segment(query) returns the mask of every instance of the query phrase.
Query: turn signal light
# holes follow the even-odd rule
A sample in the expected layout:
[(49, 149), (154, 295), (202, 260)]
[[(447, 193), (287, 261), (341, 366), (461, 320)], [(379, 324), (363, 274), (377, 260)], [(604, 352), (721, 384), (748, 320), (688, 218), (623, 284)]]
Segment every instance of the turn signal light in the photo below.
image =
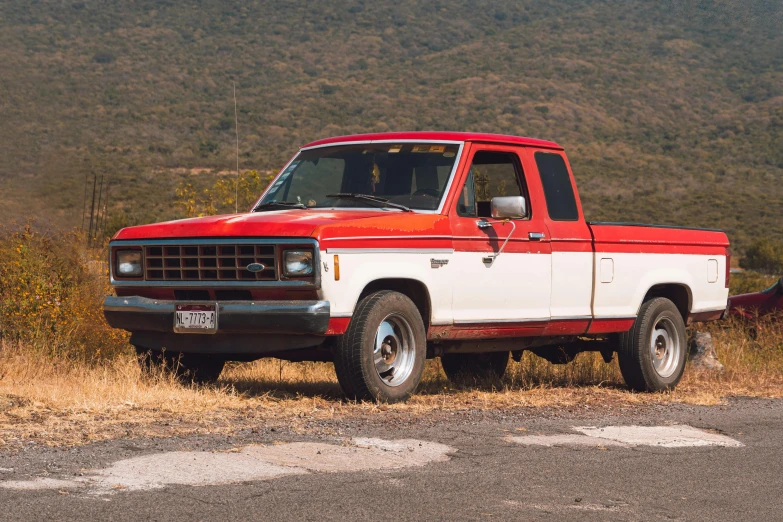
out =
[(340, 272), (339, 257), (338, 255), (334, 255), (334, 277), (335, 281), (339, 281), (340, 279)]

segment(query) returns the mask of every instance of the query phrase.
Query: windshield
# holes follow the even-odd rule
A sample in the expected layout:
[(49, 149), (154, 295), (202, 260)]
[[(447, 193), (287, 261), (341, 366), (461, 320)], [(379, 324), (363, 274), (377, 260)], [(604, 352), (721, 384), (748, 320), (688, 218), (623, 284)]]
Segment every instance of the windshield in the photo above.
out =
[(278, 203), (299, 204), (309, 208), (355, 207), (378, 207), (359, 197), (349, 197), (356, 194), (382, 198), (392, 203), (419, 210), (437, 210), (445, 190), (454, 165), (459, 148), (458, 144), (416, 143), (369, 143), (356, 145), (339, 145), (302, 151), (276, 180), (257, 207)]

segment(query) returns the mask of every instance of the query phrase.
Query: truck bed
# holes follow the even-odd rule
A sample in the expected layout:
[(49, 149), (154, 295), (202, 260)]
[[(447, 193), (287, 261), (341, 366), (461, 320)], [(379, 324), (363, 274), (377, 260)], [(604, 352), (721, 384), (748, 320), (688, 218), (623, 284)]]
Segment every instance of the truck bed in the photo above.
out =
[(595, 278), (594, 285), (593, 312), (596, 317), (634, 317), (646, 294), (655, 289), (656, 281), (666, 281), (669, 287), (679, 285), (683, 290), (681, 302), (677, 303), (689, 320), (705, 320), (724, 313), (728, 292), (729, 242), (726, 234), (719, 230), (623, 223), (589, 222), (589, 226), (593, 239)]

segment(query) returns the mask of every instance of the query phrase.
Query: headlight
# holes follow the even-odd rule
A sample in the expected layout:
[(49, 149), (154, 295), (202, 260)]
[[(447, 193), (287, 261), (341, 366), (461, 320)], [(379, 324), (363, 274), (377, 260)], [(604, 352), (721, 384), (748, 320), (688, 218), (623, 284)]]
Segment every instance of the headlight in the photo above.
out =
[(135, 250), (126, 250), (116, 252), (116, 261), (117, 275), (121, 277), (140, 277), (142, 274), (142, 255), (141, 251)]
[(284, 275), (291, 277), (303, 277), (313, 275), (313, 252), (311, 251), (290, 250), (284, 252)]

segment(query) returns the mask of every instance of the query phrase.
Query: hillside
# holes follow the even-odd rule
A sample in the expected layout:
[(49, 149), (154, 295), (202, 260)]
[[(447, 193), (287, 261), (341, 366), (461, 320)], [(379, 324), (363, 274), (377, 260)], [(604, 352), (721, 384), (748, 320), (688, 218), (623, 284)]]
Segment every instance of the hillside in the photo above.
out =
[(783, 3), (758, 0), (641, 1), (613, 0), (376, 1), (299, 3), (282, 1), (127, 1), (3, 1), (0, 15), (0, 219), (36, 214), (65, 227), (80, 224), (86, 176), (98, 173), (111, 177), (111, 226), (177, 216), (170, 202), (181, 179), (209, 184), (214, 174), (186, 175), (175, 169), (230, 169), (234, 162), (232, 80), (237, 84), (242, 168), (263, 170), (277, 168), (304, 142), (329, 135), (371, 131), (440, 129), (500, 132), (556, 140), (568, 150), (589, 219), (639, 221), (725, 228), (739, 247), (756, 235), (783, 237)]

